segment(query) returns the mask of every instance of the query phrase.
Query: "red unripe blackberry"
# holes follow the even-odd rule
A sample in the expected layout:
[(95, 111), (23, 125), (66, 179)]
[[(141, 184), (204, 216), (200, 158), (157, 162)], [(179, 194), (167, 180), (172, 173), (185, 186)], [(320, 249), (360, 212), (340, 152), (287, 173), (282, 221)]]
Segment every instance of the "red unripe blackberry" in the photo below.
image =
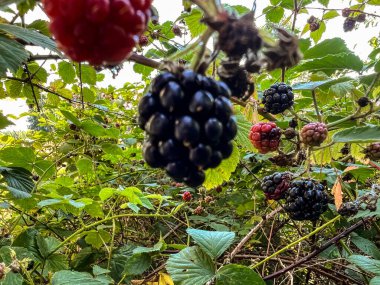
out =
[(320, 26), (319, 22), (314, 22), (310, 24), (309, 23), (309, 28), (311, 32), (317, 31), (320, 27)]
[(366, 18), (366, 14), (363, 13), (359, 14), (359, 15), (355, 17), (355, 20), (358, 22), (365, 22)]
[(186, 191), (187, 192), (184, 192), (182, 197), (183, 201), (188, 202), (192, 199), (192, 194), (190, 192)]
[(204, 212), (204, 208), (201, 206), (199, 206), (192, 212), (196, 215), (200, 215)]
[(147, 46), (149, 44), (149, 40), (147, 36), (145, 35), (141, 35), (139, 39), (139, 45), (142, 47)]
[(326, 125), (322, 123), (309, 123), (303, 127), (300, 134), (302, 142), (306, 145), (311, 146), (319, 146), (326, 139), (328, 135), (328, 131)]
[(303, 179), (301, 180), (297, 180), (292, 182), (286, 194), (286, 202), (284, 208), (291, 218), (295, 220), (317, 220), (323, 212), (324, 213), (328, 208), (328, 197), (325, 191), (325, 186), (322, 184), (310, 179)]
[(266, 123), (259, 123), (254, 125), (251, 129), (249, 134), (249, 138), (254, 147), (259, 150), (260, 153), (264, 154), (272, 151), (276, 151), (279, 146), (281, 134), (281, 129), (277, 127), (277, 125), (273, 122)]
[(172, 28), (173, 33), (177, 36), (181, 37), (182, 36), (182, 32), (181, 28), (177, 25), (174, 25)]
[(376, 142), (371, 144), (366, 148), (364, 152), (366, 155), (366, 157), (372, 160), (376, 161), (380, 161), (380, 142)]
[(350, 8), (344, 8), (342, 11), (342, 16), (345, 17), (349, 17), (351, 13), (352, 12)]
[(139, 36), (145, 31), (151, 12), (150, 13), (151, 0), (142, 1), (128, 0), (43, 0), (43, 4), (46, 12), (50, 19), (50, 29), (57, 43), (57, 46), (71, 59), (78, 62), (87, 61), (92, 65), (116, 65), (126, 59), (138, 41)]
[(264, 177), (261, 186), (267, 199), (270, 200), (278, 200), (284, 198), (286, 193), (288, 190), (290, 185), (290, 181), (292, 177), (291, 173), (287, 172), (284, 173), (276, 172), (271, 175)]
[(343, 28), (344, 32), (348, 32), (353, 30), (355, 28), (356, 20), (353, 18), (349, 17), (344, 21)]

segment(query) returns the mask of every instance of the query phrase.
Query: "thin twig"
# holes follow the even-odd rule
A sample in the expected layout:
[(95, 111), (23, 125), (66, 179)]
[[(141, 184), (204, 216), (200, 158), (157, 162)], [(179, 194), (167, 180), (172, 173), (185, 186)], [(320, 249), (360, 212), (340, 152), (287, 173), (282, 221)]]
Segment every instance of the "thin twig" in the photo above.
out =
[(315, 89), (312, 90), (312, 95), (314, 107), (316, 112), (317, 117), (319, 122), (322, 122), (322, 117), (320, 112), (319, 109), (316, 97)]

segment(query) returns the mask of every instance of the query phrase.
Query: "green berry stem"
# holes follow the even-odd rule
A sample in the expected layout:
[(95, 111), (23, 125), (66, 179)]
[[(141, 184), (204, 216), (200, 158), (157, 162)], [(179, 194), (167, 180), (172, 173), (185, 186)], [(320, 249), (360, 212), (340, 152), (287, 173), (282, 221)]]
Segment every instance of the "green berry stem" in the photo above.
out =
[(255, 264), (250, 266), (251, 269), (254, 269), (262, 265), (275, 257), (291, 248), (296, 245), (308, 239), (314, 235), (325, 229), (327, 227), (334, 223), (340, 219), (340, 215), (334, 218), (321, 226), (317, 228), (313, 231), (299, 239), (291, 243), (274, 253), (263, 260)]
[(314, 106), (318, 120), (318, 121), (322, 123), (323, 122), (321, 114), (319, 110), (319, 109), (316, 97), (315, 89), (312, 90), (312, 94), (313, 102)]
[(370, 103), (370, 109), (368, 112), (361, 114), (359, 114), (362, 109), (363, 108), (358, 108), (354, 113), (346, 117), (328, 124), (327, 123), (327, 128), (330, 129), (338, 125), (347, 121), (355, 120), (360, 118), (364, 118), (367, 117), (367, 116), (380, 111), (380, 106), (374, 106), (373, 103)]
[(317, 147), (312, 147), (311, 150), (314, 151), (321, 150), (332, 146), (336, 143), (334, 142), (330, 142), (330, 143)]

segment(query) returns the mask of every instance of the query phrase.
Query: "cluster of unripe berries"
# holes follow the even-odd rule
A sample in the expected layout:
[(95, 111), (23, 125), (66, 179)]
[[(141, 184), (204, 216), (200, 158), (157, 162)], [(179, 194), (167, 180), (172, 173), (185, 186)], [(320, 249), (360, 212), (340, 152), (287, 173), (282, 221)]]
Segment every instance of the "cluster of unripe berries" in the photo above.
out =
[(138, 107), (139, 115), (139, 125), (148, 135), (143, 147), (143, 156), (146, 162), (152, 167), (165, 169), (168, 175), (178, 182), (183, 182), (189, 186), (196, 187), (202, 184), (205, 179), (204, 170), (217, 167), (221, 162), (232, 154), (233, 148), (232, 141), (237, 133), (237, 125), (233, 115), (232, 106), (229, 99), (230, 91), (224, 83), (202, 75), (190, 70), (175, 73), (167, 72), (160, 75), (154, 80), (151, 90), (141, 100)]
[(267, 199), (270, 200), (276, 200), (285, 199), (284, 209), (293, 220), (316, 220), (328, 209), (328, 197), (323, 184), (311, 179), (304, 179), (291, 181), (293, 177), (291, 173), (287, 172), (281, 173), (282, 172), (277, 172), (265, 177), (264, 178), (261, 186)]
[(132, 50), (139, 41), (139, 37), (145, 30), (150, 17), (150, 13), (151, 0), (140, 1), (130, 0), (43, 0), (43, 4), (46, 12), (50, 19), (50, 29), (57, 43), (57, 46), (71, 59), (78, 62), (87, 61), (91, 64), (96, 66), (101, 65), (114, 65), (118, 64), (128, 57)]

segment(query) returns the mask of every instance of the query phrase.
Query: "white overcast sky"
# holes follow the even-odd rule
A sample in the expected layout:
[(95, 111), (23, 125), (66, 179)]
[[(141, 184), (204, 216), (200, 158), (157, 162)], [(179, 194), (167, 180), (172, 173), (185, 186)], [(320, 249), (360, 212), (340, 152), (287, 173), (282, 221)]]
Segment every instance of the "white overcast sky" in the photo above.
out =
[[(337, 37), (343, 38), (351, 49), (363, 59), (366, 59), (369, 53), (373, 49), (369, 46), (368, 42), (371, 37), (379, 36), (380, 27), (369, 27), (365, 28), (363, 23), (358, 30), (348, 33), (344, 33), (342, 29), (344, 18), (338, 17), (329, 21), (327, 25), (327, 29), (322, 39)], [(160, 23), (169, 20), (173, 21), (181, 14), (182, 8), (182, 0), (154, 0), (153, 4), (158, 9), (160, 17)], [(116, 79), (113, 79), (110, 73), (106, 71), (106, 80), (101, 84), (105, 86), (112, 85), (118, 87), (123, 86), (125, 82), (139, 82), (140, 76), (134, 73), (132, 68), (133, 64), (125, 63), (124, 68)], [(5, 114), (11, 114), (18, 116), (27, 110), (24, 99), (17, 100), (0, 100), (0, 109)], [(46, 19), (46, 16), (38, 8), (26, 16), (26, 21), (31, 22), (37, 19)], [(233, 5), (243, 5), (251, 8), (254, 0), (222, 0), (222, 3)], [(347, 0), (331, 0), (330, 8), (343, 8), (348, 7), (351, 1)], [(15, 121), (16, 125), (7, 129), (15, 130), (25, 130), (27, 125), (25, 116)], [(269, 0), (257, 0), (257, 7), (256, 16), (261, 15), (264, 8), (269, 5)], [(305, 25), (307, 20), (310, 15), (303, 14), (298, 17), (297, 24), (298, 27)], [(322, 10), (309, 10), (312, 15), (320, 18), (322, 14)], [(265, 22), (265, 17), (260, 17), (256, 23), (260, 28)], [(375, 9), (373, 5), (369, 11), (369, 5), (366, 11), (379, 14), (379, 8)], [(322, 7), (317, 4), (313, 4), (309, 7)], [(302, 37), (309, 37), (308, 33)]]

